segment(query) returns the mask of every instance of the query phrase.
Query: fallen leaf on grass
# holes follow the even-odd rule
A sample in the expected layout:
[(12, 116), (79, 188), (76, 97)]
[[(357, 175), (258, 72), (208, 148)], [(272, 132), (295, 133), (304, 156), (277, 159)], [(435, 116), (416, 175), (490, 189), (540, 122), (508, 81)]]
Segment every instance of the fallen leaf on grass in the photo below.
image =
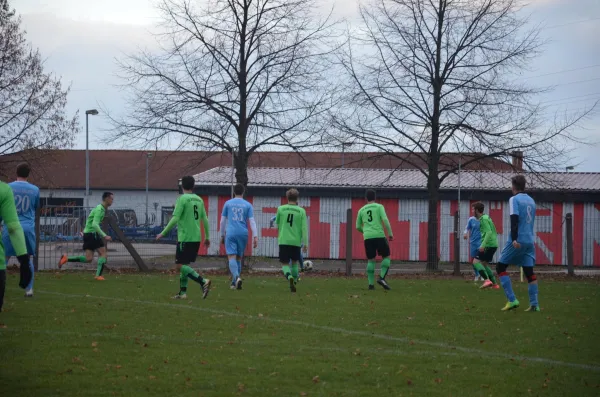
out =
[(436, 378), (435, 381), (436, 383), (441, 384), (442, 383), (442, 379), (440, 378)]
[(307, 396), (307, 393), (303, 392), (300, 392), (300, 396)]
[(413, 384), (412, 380), (408, 379), (407, 380), (407, 385), (409, 385), (409, 386)]
[(120, 369), (123, 367), (120, 365), (116, 365), (115, 367), (116, 369)]
[(245, 327), (247, 326), (243, 323), (242, 323), (237, 327), (241, 329), (247, 328)]
[(7, 328), (7, 325), (0, 323), (0, 328), (5, 329)]
[(319, 381), (319, 376), (314, 376), (312, 379), (313, 383), (319, 383), (320, 379)]
[(98, 345), (98, 343), (94, 341), (95, 342), (92, 342), (91, 346), (93, 347), (97, 347)]
[(156, 376), (151, 375), (150, 377), (149, 375), (149, 379), (152, 380), (156, 379)]
[(270, 376), (274, 376), (278, 375), (278, 372), (274, 372), (269, 375)]
[(95, 348), (92, 350), (95, 352), (99, 352), (99, 349)]
[(258, 317), (262, 317), (260, 318), (264, 317), (262, 313), (260, 313), (259, 312)]
[(201, 365), (206, 365), (207, 363), (207, 361), (201, 361)]
[(257, 369), (253, 368), (249, 367), (248, 370), (250, 372), (252, 372), (256, 370)]
[(80, 363), (83, 361), (78, 357), (73, 357), (72, 362), (75, 363)]
[(243, 392), (245, 387), (244, 384), (239, 383), (238, 386), (238, 390), (239, 392)]

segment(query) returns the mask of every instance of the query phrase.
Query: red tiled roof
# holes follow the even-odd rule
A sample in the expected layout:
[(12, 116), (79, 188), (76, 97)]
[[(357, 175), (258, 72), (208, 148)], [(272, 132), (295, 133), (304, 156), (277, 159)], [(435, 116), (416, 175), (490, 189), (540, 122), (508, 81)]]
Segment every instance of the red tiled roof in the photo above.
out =
[[(249, 186), (281, 187), (286, 188), (292, 187), (337, 188), (367, 188), (372, 187), (398, 189), (427, 189), (427, 180), (424, 174), (417, 170), (372, 169), (340, 168), (331, 169), (321, 168), (304, 169), (300, 168), (272, 168), (252, 167), (248, 169)], [(525, 173), (528, 180), (528, 190), (542, 190), (555, 191), (559, 190), (582, 191), (600, 191), (600, 173), (557, 173), (549, 172), (535, 174)], [(510, 190), (512, 176), (516, 174), (512, 172), (478, 171), (468, 170), (461, 172), (460, 186), (464, 189), (477, 190)], [(193, 176), (197, 184), (205, 186), (230, 186), (231, 167), (218, 167)], [(451, 174), (441, 183), (441, 189), (458, 189), (458, 174)]]
[[(29, 162), (32, 168), (31, 182), (44, 189), (85, 189), (85, 150), (56, 150), (54, 151), (29, 151), (0, 156), (0, 180), (9, 181), (13, 179), (16, 165), (25, 160)], [(91, 150), (90, 155), (90, 189), (141, 190), (145, 189), (146, 151), (132, 150)], [(197, 174), (212, 168), (231, 165), (230, 153), (216, 152), (182, 151), (175, 152), (165, 151), (153, 152), (153, 156), (149, 161), (149, 189), (154, 190), (176, 190), (180, 176)], [(249, 162), (249, 167), (331, 168), (340, 167), (342, 163), (342, 152), (309, 152), (305, 153), (283, 152), (258, 152), (253, 154)], [(414, 164), (426, 166), (425, 156), (416, 154), (400, 154), (400, 158), (388, 154), (376, 153), (352, 153), (344, 153), (344, 167), (349, 168), (382, 169), (414, 169)], [(497, 159), (485, 158), (471, 164), (464, 169), (477, 170), (513, 170), (509, 163)], [(458, 164), (459, 154), (446, 154), (441, 161), (441, 167)], [(478, 155), (461, 154), (463, 162)]]

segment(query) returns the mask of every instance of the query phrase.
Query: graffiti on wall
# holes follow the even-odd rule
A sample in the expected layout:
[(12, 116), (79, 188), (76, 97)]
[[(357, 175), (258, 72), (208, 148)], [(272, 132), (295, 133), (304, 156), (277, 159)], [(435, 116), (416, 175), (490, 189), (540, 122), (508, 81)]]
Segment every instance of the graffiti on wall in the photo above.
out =
[[(584, 203), (548, 203), (538, 202), (536, 216), (536, 255), (538, 264), (566, 264), (566, 228), (564, 220), (567, 213), (573, 214), (574, 259), (576, 265), (600, 266), (600, 204)], [(320, 258), (343, 259), (346, 255), (346, 209), (351, 208), (354, 217), (364, 203), (364, 199), (301, 197), (299, 204), (305, 208), (308, 216), (309, 258)], [(386, 209), (396, 239), (391, 244), (392, 260), (415, 261), (425, 261), (427, 257), (427, 231), (428, 205), (427, 200), (408, 200), (384, 199), (379, 201)], [(269, 222), (279, 205), (285, 203), (285, 198), (275, 197), (249, 197), (248, 201), (253, 204), (259, 232), (259, 248), (253, 250), (249, 243), (246, 255), (277, 257), (277, 229), (269, 227)], [(437, 210), (439, 220), (437, 252), (441, 261), (454, 261), (454, 241), (457, 236), (454, 231), (454, 215), (459, 209), (458, 200), (440, 201)], [(500, 248), (506, 243), (510, 230), (510, 218), (507, 202), (485, 201), (486, 211), (494, 222), (498, 233)], [(217, 231), (223, 206), (229, 197), (203, 196), (212, 232)], [(471, 213), (471, 201), (461, 201), (459, 233), (460, 245), (460, 260), (464, 262), (472, 260), (467, 244), (462, 238), (462, 232)], [(355, 230), (353, 217), (352, 222), (352, 254), (354, 259), (365, 259), (362, 235)], [(219, 254), (225, 254), (221, 246)], [(205, 254), (205, 247), (200, 253)]]

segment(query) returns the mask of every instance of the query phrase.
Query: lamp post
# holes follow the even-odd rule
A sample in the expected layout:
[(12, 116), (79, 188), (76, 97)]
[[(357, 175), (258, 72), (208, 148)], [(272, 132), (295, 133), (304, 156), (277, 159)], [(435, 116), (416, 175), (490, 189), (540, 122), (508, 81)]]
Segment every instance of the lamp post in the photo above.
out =
[(86, 199), (85, 201), (86, 209), (89, 208), (89, 187), (90, 189), (89, 182), (89, 130), (88, 115), (98, 115), (98, 111), (95, 109), (91, 109), (85, 111), (86, 117), (86, 179), (86, 194), (85, 192)]
[(342, 150), (342, 161), (341, 168), (344, 168), (345, 162), (345, 148), (347, 147), (351, 147), (353, 144), (353, 142), (341, 142)]
[(146, 214), (145, 216), (146, 220), (145, 222), (148, 227), (149, 221), (148, 211), (149, 203), (149, 159), (153, 157), (153, 153), (149, 152), (147, 153), (146, 154), (146, 175), (145, 179), (146, 183), (145, 185), (146, 201)]

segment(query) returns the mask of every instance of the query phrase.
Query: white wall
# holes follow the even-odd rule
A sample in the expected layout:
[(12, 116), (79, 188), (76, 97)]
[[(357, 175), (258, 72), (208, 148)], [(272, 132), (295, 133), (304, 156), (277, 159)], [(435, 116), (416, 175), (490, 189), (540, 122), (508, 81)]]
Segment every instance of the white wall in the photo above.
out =
[[(115, 209), (131, 209), (135, 211), (139, 223), (144, 223), (146, 208), (146, 192), (133, 190), (115, 190), (113, 207)], [(161, 221), (161, 207), (173, 207), (178, 196), (178, 191), (154, 191), (150, 190), (148, 196), (148, 211), (151, 224), (159, 225)], [(40, 193), (43, 205), (43, 198), (47, 197), (64, 198), (85, 198), (85, 190), (54, 190), (42, 189)], [(89, 206), (93, 207), (100, 203), (104, 190), (90, 190)], [(154, 204), (157, 203), (156, 210)]]

